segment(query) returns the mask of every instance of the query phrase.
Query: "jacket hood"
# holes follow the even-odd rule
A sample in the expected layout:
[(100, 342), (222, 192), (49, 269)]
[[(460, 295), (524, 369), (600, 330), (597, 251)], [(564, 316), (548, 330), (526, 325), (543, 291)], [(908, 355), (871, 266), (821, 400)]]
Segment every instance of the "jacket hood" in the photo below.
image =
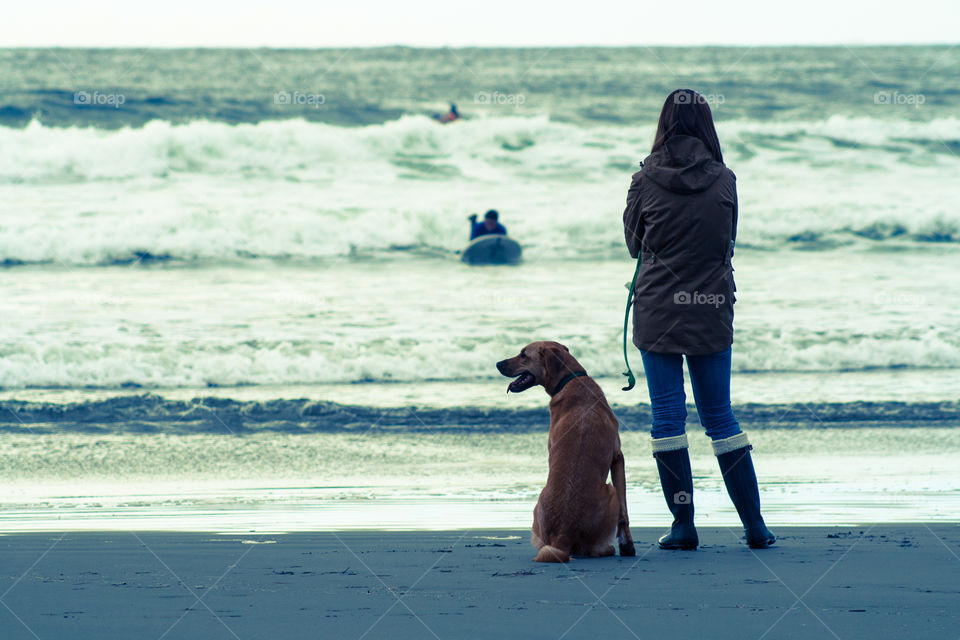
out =
[(699, 138), (685, 135), (675, 135), (668, 140), (662, 148), (651, 154), (644, 161), (641, 175), (669, 191), (680, 194), (700, 193), (710, 187), (724, 171), (725, 165), (714, 159), (710, 152)]

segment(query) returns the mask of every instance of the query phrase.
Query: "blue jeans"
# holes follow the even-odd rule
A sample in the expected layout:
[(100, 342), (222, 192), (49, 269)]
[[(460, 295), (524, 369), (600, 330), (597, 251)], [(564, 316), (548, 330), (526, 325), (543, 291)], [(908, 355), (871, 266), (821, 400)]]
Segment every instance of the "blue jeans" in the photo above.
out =
[[(740, 427), (733, 414), (730, 399), (731, 356), (732, 347), (724, 351), (708, 355), (686, 356), (696, 405), (701, 423), (712, 440), (724, 439), (741, 433)], [(666, 354), (641, 351), (651, 403), (653, 421), (651, 434), (654, 439), (684, 435), (687, 414), (683, 374), (683, 356), (679, 354)]]

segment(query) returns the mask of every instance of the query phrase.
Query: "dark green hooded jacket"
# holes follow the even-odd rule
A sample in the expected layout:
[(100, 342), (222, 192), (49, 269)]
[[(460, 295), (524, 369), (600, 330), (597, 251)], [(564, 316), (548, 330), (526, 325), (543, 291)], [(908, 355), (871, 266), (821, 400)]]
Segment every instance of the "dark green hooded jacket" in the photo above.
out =
[(714, 159), (704, 144), (696, 137), (677, 135), (668, 140), (663, 147), (646, 158), (640, 171), (633, 175), (623, 219), (627, 246), (632, 257), (644, 256), (635, 287), (634, 308), (634, 343), (641, 350), (662, 353), (704, 355), (723, 351), (732, 344), (735, 291), (732, 262), (738, 215), (736, 176), (724, 164)]

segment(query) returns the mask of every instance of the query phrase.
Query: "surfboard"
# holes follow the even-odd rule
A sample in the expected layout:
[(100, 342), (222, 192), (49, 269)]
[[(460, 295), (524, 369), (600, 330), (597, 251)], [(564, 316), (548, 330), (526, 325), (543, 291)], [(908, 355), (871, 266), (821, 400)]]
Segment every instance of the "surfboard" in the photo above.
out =
[(494, 264), (515, 264), (521, 262), (522, 248), (518, 243), (505, 235), (490, 234), (480, 236), (471, 241), (461, 252), (462, 261), (471, 265)]

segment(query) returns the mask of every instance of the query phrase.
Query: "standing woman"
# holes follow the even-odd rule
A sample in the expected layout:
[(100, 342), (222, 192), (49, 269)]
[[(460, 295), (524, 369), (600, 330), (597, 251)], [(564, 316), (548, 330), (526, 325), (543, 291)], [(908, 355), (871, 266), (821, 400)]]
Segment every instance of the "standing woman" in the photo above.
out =
[(625, 239), (632, 257), (643, 256), (634, 289), (634, 343), (641, 351), (652, 406), (652, 447), (666, 501), (674, 519), (670, 533), (658, 541), (661, 549), (695, 549), (700, 544), (694, 524), (693, 487), (685, 425), (686, 413), (682, 359), (685, 355), (700, 420), (712, 442), (727, 490), (744, 526), (749, 547), (766, 549), (776, 541), (761, 516), (759, 492), (748, 439), (733, 415), (730, 400), (731, 355), (734, 290), (732, 259), (738, 217), (735, 175), (724, 164), (710, 108), (703, 97), (690, 89), (672, 91), (663, 105), (652, 150), (632, 179), (624, 215)]

